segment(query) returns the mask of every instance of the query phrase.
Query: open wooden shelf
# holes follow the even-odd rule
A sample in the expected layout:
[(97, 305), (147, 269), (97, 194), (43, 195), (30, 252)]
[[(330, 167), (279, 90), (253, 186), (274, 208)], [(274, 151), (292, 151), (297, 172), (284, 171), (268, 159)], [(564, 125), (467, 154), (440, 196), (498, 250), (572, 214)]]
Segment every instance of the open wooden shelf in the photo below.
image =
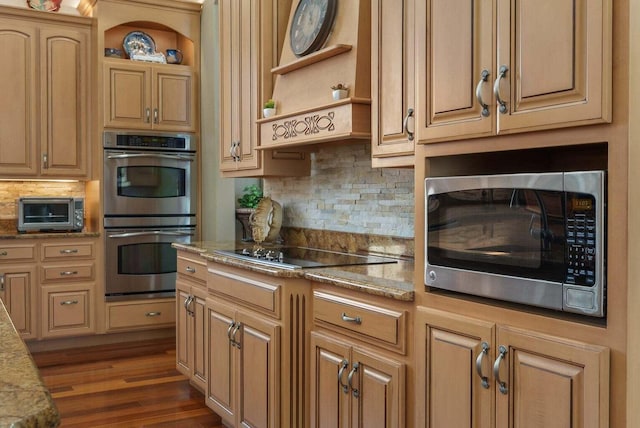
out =
[(271, 70), (271, 72), (277, 75), (283, 75), (295, 70), (299, 69), (320, 61), (349, 51), (352, 49), (352, 45), (340, 44), (333, 45), (315, 52), (306, 56), (300, 58), (288, 64), (276, 67)]

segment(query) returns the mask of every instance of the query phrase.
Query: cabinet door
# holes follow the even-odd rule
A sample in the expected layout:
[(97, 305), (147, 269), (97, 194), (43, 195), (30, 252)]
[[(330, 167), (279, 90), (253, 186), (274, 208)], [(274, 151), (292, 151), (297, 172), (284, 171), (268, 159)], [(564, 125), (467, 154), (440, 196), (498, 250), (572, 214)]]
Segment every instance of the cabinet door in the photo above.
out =
[[(417, 390), (416, 419), (416, 427), (433, 428), (448, 426), (475, 428), (490, 428), (493, 424), (494, 394), (495, 388), (490, 375), (494, 353), (491, 347), (483, 354), (483, 344), (492, 346), (495, 328), (493, 323), (478, 320), (427, 308), (419, 308), (416, 317), (416, 337), (418, 385), (425, 385), (424, 391)], [(484, 383), (476, 368), (478, 362), (486, 379)]]
[(189, 304), (192, 297), (190, 293), (191, 286), (183, 281), (177, 280), (176, 283), (176, 364), (179, 371), (186, 376), (191, 377), (193, 365), (192, 345), (193, 341), (193, 321), (187, 305)]
[(179, 131), (195, 131), (196, 101), (193, 73), (187, 70), (180, 72), (154, 68), (153, 75), (154, 87), (152, 93), (156, 98), (153, 102), (153, 128), (158, 130)]
[(193, 326), (192, 353), (192, 381), (204, 391), (206, 391), (207, 383), (207, 331), (206, 301), (207, 291), (194, 286), (192, 289), (192, 298), (191, 306)]
[(611, 2), (607, 0), (542, 0), (534, 2), (519, 0), (498, 0), (498, 43), (497, 66), (508, 68), (500, 88), (500, 94), (506, 103), (506, 114), (496, 112), (498, 119), (498, 132), (573, 126), (591, 122), (610, 121), (611, 73)]
[(0, 267), (0, 295), (16, 329), (23, 339), (35, 338), (37, 336), (36, 327), (36, 311), (34, 311), (34, 307), (36, 300), (36, 291), (34, 282), (35, 278), (35, 267)]
[(236, 322), (241, 324), (237, 334), (233, 336), (237, 343), (240, 370), (238, 379), (239, 383), (239, 395), (238, 422), (236, 426), (242, 426), (260, 428), (278, 428), (282, 426), (280, 422), (280, 336), (280, 327), (263, 319), (252, 316), (239, 310), (236, 316)]
[(104, 127), (141, 129), (150, 128), (152, 115), (151, 106), (152, 99), (151, 94), (151, 67), (134, 64), (118, 65), (105, 62), (103, 77), (104, 81), (104, 97), (105, 101), (104, 118)]
[(382, 357), (362, 349), (354, 348), (352, 352), (352, 358), (354, 362), (348, 377), (351, 386), (352, 404), (351, 414), (352, 418), (352, 428), (405, 428), (405, 368), (404, 364)]
[(220, 163), (221, 170), (254, 169), (259, 167), (259, 155), (255, 150), (259, 135), (256, 121), (258, 117), (258, 96), (260, 88), (256, 87), (263, 77), (259, 72), (258, 64), (263, 60), (259, 57), (262, 43), (262, 33), (268, 33), (259, 29), (262, 7), (267, 11), (272, 1), (248, 0), (220, 0), (219, 8), (221, 68), (220, 73), (221, 108), (220, 140), (221, 144)]
[(89, 133), (91, 75), (90, 70), (90, 29), (81, 30), (44, 27), (40, 31), (40, 128), (42, 167), (41, 174), (47, 176), (82, 177), (87, 175), (88, 161), (88, 151), (90, 146)]
[[(401, 163), (413, 166), (414, 142), (414, 119), (408, 117), (414, 109), (414, 38), (413, 27), (414, 17), (414, 0), (373, 0), (372, 5), (372, 65), (372, 89), (372, 154), (373, 158), (403, 156), (407, 159)], [(401, 164), (394, 163), (394, 167)]]
[(234, 317), (235, 313), (229, 306), (218, 303), (208, 298), (206, 303), (208, 330), (207, 342), (208, 352), (208, 383), (206, 399), (206, 404), (226, 421), (233, 424), (237, 406), (235, 397), (236, 387), (235, 383), (236, 369), (234, 362), (235, 348), (230, 340), (230, 335), (235, 325)]
[[(592, 428), (608, 426), (609, 384), (609, 350), (605, 348), (536, 334), (507, 327), (499, 327), (497, 331), (497, 343), (503, 347), (506, 352), (501, 360), (500, 377), (505, 386), (496, 392), (496, 428), (533, 427), (556, 428), (579, 427)], [(500, 354), (500, 347), (495, 353)]]
[(350, 355), (350, 347), (346, 344), (312, 332), (311, 337), (311, 356), (310, 365), (311, 385), (310, 400), (311, 428), (330, 428), (349, 427), (350, 410), (350, 390), (347, 384), (347, 375), (351, 366)]
[[(416, 130), (418, 141), (437, 141), (464, 137), (490, 135), (495, 131), (495, 110), (492, 98), (492, 83), (495, 78), (494, 65), (495, 0), (483, 1), (451, 0), (416, 1), (416, 29), (418, 29), (416, 42), (417, 79)], [(483, 107), (476, 95), (476, 90), (480, 92), (482, 102), (488, 106), (483, 115)]]
[(37, 33), (36, 26), (25, 23), (18, 23), (14, 20), (0, 19), (0, 50), (5, 58), (11, 58), (4, 61), (0, 70), (0, 92), (5, 102), (0, 102), (0, 175), (15, 176), (32, 176), (37, 174), (39, 168), (37, 146), (37, 109), (38, 103), (36, 90), (38, 81), (36, 64), (37, 42)]

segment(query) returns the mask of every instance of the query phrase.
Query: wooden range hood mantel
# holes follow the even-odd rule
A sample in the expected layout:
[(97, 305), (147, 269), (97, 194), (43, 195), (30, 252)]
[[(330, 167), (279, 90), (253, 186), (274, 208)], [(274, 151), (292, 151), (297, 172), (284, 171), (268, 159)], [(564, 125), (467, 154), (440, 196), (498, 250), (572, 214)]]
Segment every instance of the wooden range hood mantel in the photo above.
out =
[[(258, 120), (260, 128), (260, 149), (269, 149), (319, 144), (325, 142), (371, 138), (371, 59), (371, 2), (363, 0), (340, 1), (333, 30), (327, 41), (325, 48), (301, 58), (296, 57), (290, 48), (289, 33), (292, 17), (299, 1), (293, 0), (279, 65), (271, 71), (275, 78), (272, 98), (277, 102), (277, 116)], [(333, 101), (331, 87), (339, 83), (349, 87), (349, 98)]]

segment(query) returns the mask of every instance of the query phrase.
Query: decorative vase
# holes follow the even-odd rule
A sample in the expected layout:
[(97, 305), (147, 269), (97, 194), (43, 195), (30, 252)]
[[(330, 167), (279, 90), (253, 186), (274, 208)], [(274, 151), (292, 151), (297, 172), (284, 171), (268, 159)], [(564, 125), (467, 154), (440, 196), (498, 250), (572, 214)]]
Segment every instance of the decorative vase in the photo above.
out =
[(274, 116), (276, 113), (276, 108), (264, 108), (263, 111), (263, 115), (266, 119), (267, 118)]
[(334, 100), (338, 100), (342, 99), (347, 98), (348, 92), (348, 90), (346, 89), (336, 89), (332, 90), (332, 96)]
[(250, 222), (250, 218), (256, 210), (253, 208), (237, 208), (235, 216), (240, 223), (242, 227), (242, 241), (247, 242), (252, 241), (252, 234)]

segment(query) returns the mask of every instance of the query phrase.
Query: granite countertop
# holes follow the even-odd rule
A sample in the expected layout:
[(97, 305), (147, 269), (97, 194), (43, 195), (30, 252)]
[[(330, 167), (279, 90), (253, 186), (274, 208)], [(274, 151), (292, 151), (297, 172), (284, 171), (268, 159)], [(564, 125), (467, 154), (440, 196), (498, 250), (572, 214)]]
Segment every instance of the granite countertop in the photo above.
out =
[[(302, 277), (318, 282), (403, 301), (414, 301), (414, 264), (412, 259), (406, 258), (398, 258), (398, 263), (388, 264), (348, 266), (326, 268), (292, 269), (281, 269), (214, 253), (214, 250), (226, 250), (234, 248), (240, 248), (244, 245), (249, 247), (253, 244), (226, 242), (210, 242), (206, 241), (187, 244), (174, 243), (173, 246), (178, 249), (197, 254), (208, 260), (268, 275), (283, 277)], [(374, 254), (381, 255), (379, 249)]]
[(57, 427), (60, 422), (59, 414), (49, 392), (41, 379), (36, 366), (24, 343), (17, 333), (1, 300), (0, 301), (0, 426), (21, 427)]
[(55, 238), (69, 238), (92, 237), (97, 237), (101, 234), (97, 232), (93, 232), (85, 230), (79, 232), (63, 231), (39, 232), (29, 232), (21, 233), (17, 231), (17, 219), (0, 219), (0, 239), (32, 239)]

